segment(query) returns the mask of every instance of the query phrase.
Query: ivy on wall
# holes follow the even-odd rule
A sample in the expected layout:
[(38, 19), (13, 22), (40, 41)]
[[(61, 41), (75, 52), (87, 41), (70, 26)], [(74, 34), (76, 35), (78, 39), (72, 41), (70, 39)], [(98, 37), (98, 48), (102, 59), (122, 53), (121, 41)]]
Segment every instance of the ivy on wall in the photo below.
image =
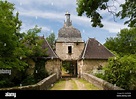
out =
[(48, 76), (48, 73), (45, 67), (45, 62), (47, 62), (43, 59), (37, 59), (35, 66), (34, 73), (34, 78), (36, 82), (37, 82), (43, 79)]
[(25, 79), (22, 81), (22, 85), (29, 85), (37, 83), (41, 80), (49, 76), (49, 75), (45, 67), (45, 64), (46, 60), (41, 58), (40, 59), (36, 58), (33, 59), (35, 62), (34, 72), (33, 75), (26, 75)]

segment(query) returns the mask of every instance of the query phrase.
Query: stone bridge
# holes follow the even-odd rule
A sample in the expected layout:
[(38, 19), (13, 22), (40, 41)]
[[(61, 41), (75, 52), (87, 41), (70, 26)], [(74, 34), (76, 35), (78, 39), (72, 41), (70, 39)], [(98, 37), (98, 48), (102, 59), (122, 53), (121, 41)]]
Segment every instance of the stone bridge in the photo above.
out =
[[(37, 84), (25, 86), (18, 87), (6, 88), (1, 88), (0, 90), (49, 90), (49, 88), (50, 88), (59, 80), (63, 78), (58, 78), (56, 73), (55, 73), (53, 74), (37, 83)], [(96, 77), (96, 76), (90, 74), (84, 73), (83, 72), (82, 78), (91, 84), (92, 84), (98, 88), (100, 90), (125, 90), (108, 82)]]

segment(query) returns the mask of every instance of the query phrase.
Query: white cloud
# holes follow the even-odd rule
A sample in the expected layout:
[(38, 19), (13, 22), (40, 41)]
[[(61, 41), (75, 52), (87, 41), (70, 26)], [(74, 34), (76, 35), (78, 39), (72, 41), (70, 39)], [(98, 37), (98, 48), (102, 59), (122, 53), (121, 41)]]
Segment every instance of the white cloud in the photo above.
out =
[[(117, 33), (121, 30), (119, 29), (127, 28), (127, 25), (124, 25), (124, 23), (114, 22), (115, 21), (110, 21), (106, 18), (102, 20), (102, 22), (104, 25), (103, 29), (102, 27), (101, 29), (109, 31), (111, 33)], [(91, 23), (90, 22), (89, 20), (91, 19), (84, 17), (79, 17), (75, 15), (73, 15), (72, 18), (76, 24), (84, 26), (89, 27)]]
[[(52, 21), (56, 21), (63, 22), (64, 18), (65, 20), (64, 13), (51, 12), (45, 11), (45, 12), (38, 10), (30, 10), (29, 13), (25, 10), (22, 10), (20, 13), (20, 15), (30, 17), (35, 17), (47, 19), (51, 19)], [(120, 29), (128, 27), (122, 23), (118, 23), (111, 21), (106, 20), (106, 17), (105, 20), (104, 20), (101, 22), (105, 25), (103, 26), (105, 27), (101, 28), (107, 30), (112, 33), (116, 33), (120, 31)], [(71, 17), (72, 22), (75, 24), (89, 27), (90, 25), (90, 21), (89, 21), (90, 19), (84, 16), (80, 17), (74, 14), (72, 14)]]
[(8, 1), (13, 2), (17, 4), (21, 4), (21, 6), (32, 6), (32, 5), (36, 7), (41, 6), (39, 5), (45, 6), (49, 5), (57, 7), (63, 7), (64, 8), (70, 6), (75, 6), (76, 2), (76, 0), (71, 0), (73, 1), (69, 0), (10, 0)]
[(121, 29), (126, 28), (128, 27), (122, 23), (111, 22), (104, 20), (103, 21), (104, 27), (102, 29), (108, 30), (110, 33), (118, 33)]
[[(65, 11), (63, 10), (67, 9), (71, 13), (71, 17), (72, 23), (83, 27), (87, 27), (90, 28), (90, 24), (91, 24), (89, 20), (91, 20), (90, 19), (84, 16), (81, 17), (77, 16), (76, 7), (76, 0), (44, 0), (8, 0), (15, 3), (18, 11), (19, 11), (20, 16), (31, 17), (29, 18), (34, 17), (36, 19), (37, 19), (41, 18), (50, 20), (55, 22), (59, 22), (63, 23), (63, 21), (65, 18)], [(106, 30), (112, 33), (116, 33), (120, 31), (120, 29), (127, 27), (126, 25), (123, 25), (123, 23), (117, 23), (110, 20), (114, 17), (108, 15), (110, 14), (106, 11), (101, 11), (100, 13), (105, 16), (104, 17), (102, 21), (102, 22), (104, 25), (104, 27), (102, 29)], [(27, 22), (23, 23), (22, 30), (27, 30), (33, 27), (29, 22), (28, 20)], [(125, 0), (119, 0), (113, 4), (117, 5), (123, 3), (124, 3)], [(50, 31), (50, 28), (48, 27), (42, 26), (43, 30), (46, 31)], [(52, 6), (58, 10), (48, 8), (49, 5)], [(40, 8), (41, 7), (43, 8)], [(27, 21), (27, 18), (26, 19)]]
[[(30, 29), (34, 28), (35, 26), (33, 23), (32, 25), (30, 21), (30, 23), (28, 22), (24, 22), (21, 27), (21, 32), (25, 32)], [(43, 28), (42, 29), (41, 31), (45, 32), (49, 32), (50, 30), (51, 29), (47, 26), (38, 25), (39, 28)]]
[(51, 19), (59, 20), (63, 18), (64, 18), (64, 15), (63, 17), (64, 13), (60, 13), (47, 11), (41, 11), (40, 9), (38, 10), (29, 10), (20, 8), (19, 11), (20, 9), (20, 15), (22, 16), (33, 17), (38, 18)]
[[(20, 9), (20, 15), (23, 16), (31, 17), (35, 17), (35, 19), (41, 18), (53, 20), (52, 21), (64, 22), (62, 21), (65, 20), (65, 13), (52, 11), (51, 13), (51, 11), (47, 11), (33, 10), (29, 10), (29, 11), (25, 9), (20, 8), (19, 11)], [(80, 25), (83, 25), (84, 22), (84, 25), (88, 26), (90, 23), (89, 21), (90, 19), (84, 16), (80, 17), (73, 13), (72, 12), (71, 17), (72, 23)]]

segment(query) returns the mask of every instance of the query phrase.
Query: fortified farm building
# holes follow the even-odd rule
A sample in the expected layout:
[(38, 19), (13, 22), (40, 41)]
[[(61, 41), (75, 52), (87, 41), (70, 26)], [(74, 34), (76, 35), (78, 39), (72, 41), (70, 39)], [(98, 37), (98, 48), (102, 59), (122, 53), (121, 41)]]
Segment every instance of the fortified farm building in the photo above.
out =
[(66, 64), (67, 64), (71, 65), (69, 66), (73, 71), (73, 73), (71, 73), (75, 76), (79, 76), (80, 77), (84, 71), (85, 72), (90, 73), (92, 70), (97, 69), (100, 67), (105, 65), (106, 64), (109, 57), (113, 57), (114, 55), (104, 46), (94, 38), (89, 38), (86, 43), (82, 40), (81, 34), (80, 31), (72, 26), (72, 21), (70, 19), (70, 15), (71, 14), (67, 13), (65, 15), (66, 18), (63, 26), (58, 32), (58, 38), (56, 40), (56, 48), (55, 52), (57, 55), (62, 61), (62, 66)]
[[(71, 14), (67, 13), (65, 15), (66, 18), (63, 27), (59, 29), (58, 33), (58, 37), (55, 42), (55, 50), (53, 50), (47, 41), (44, 37), (40, 37), (40, 39), (44, 39), (44, 42), (42, 48), (45, 49), (45, 48), (49, 50), (47, 50), (48, 57), (46, 57), (47, 61), (46, 60), (45, 67), (46, 69), (49, 74), (56, 73), (58, 78), (63, 76), (63, 70), (62, 68), (67, 66), (67, 68), (70, 72), (71, 70), (70, 75), (73, 76), (78, 77), (82, 77), (82, 73), (90, 73), (94, 70), (96, 70), (103, 66), (105, 66), (109, 58), (114, 56), (114, 54), (112, 53), (103, 45), (94, 38), (90, 38), (85, 42), (82, 40), (81, 33), (80, 31), (72, 26), (72, 22), (70, 19), (70, 15)], [(35, 62), (34, 61), (30, 60), (29, 61), (30, 64), (33, 68), (35, 64)], [(34, 70), (31, 70), (32, 72), (33, 74)]]

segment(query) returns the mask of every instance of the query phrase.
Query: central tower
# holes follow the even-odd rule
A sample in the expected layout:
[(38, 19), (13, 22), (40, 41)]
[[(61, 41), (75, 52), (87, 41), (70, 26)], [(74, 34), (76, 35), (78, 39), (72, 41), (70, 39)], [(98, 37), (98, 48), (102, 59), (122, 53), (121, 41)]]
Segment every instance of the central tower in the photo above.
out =
[(80, 31), (72, 26), (72, 21), (70, 19), (70, 14), (67, 12), (65, 15), (65, 19), (63, 27), (58, 31), (58, 37), (56, 41), (56, 53), (58, 56), (62, 61), (62, 66), (64, 67), (66, 66), (70, 68), (68, 70), (71, 76), (72, 73), (72, 76), (77, 76), (77, 61), (79, 58), (84, 48), (84, 41), (83, 43)]
[(70, 14), (67, 12), (65, 15), (65, 19), (63, 27), (58, 31), (58, 37), (56, 41), (56, 53), (59, 57), (62, 60), (66, 61), (66, 60), (68, 61), (77, 60), (81, 54), (84, 47), (84, 43), (82, 39), (80, 31), (72, 26), (72, 21), (70, 19)]

